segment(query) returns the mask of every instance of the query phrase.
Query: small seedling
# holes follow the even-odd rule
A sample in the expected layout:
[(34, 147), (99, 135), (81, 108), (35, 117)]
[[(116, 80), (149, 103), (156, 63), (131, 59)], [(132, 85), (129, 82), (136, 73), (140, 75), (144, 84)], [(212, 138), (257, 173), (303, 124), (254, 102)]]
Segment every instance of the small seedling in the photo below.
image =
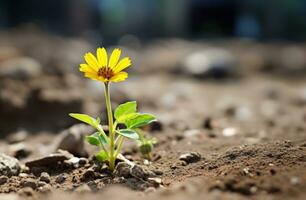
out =
[(155, 144), (157, 144), (157, 139), (155, 138), (148, 138), (141, 129), (137, 129), (136, 132), (137, 132), (139, 137), (138, 144), (140, 151), (144, 158), (151, 160), (152, 156), (152, 154), (151, 156)]
[[(120, 105), (115, 109), (114, 118), (111, 106), (110, 93), (110, 82), (119, 82), (123, 81), (128, 77), (128, 73), (121, 71), (123, 70), (131, 65), (131, 60), (127, 56), (119, 61), (121, 50), (117, 48), (113, 50), (109, 60), (105, 48), (97, 48), (97, 58), (91, 52), (84, 55), (86, 63), (80, 65), (80, 71), (84, 73), (84, 76), (93, 80), (99, 81), (103, 83), (104, 87), (108, 119), (109, 134), (107, 136), (102, 127), (100, 118), (94, 118), (86, 114), (70, 113), (69, 115), (74, 118), (90, 125), (98, 131), (91, 135), (86, 137), (87, 142), (92, 145), (101, 147), (101, 151), (95, 155), (98, 161), (107, 161), (110, 170), (114, 172), (115, 166), (115, 159), (119, 156), (125, 138), (142, 141), (136, 130), (156, 120), (155, 116), (149, 114), (137, 112), (137, 103), (134, 101), (128, 102)], [(122, 129), (118, 129), (118, 124), (124, 124), (126, 128)]]

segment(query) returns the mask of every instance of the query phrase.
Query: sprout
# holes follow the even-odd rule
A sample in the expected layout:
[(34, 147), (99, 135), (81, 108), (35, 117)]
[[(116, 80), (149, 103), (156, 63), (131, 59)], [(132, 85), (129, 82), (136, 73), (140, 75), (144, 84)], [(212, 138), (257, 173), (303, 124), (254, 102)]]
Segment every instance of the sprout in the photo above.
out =
[[(118, 106), (115, 110), (113, 117), (110, 96), (110, 83), (124, 81), (128, 76), (127, 72), (122, 72), (122, 70), (130, 66), (131, 62), (129, 58), (126, 57), (119, 61), (121, 50), (115, 49), (111, 55), (108, 63), (107, 53), (104, 48), (97, 48), (97, 59), (93, 54), (89, 53), (85, 54), (84, 58), (87, 63), (80, 65), (80, 71), (85, 73), (84, 76), (104, 83), (106, 104), (108, 117), (109, 135), (106, 135), (102, 127), (100, 118), (93, 118), (90, 116), (85, 114), (71, 113), (69, 115), (74, 118), (90, 125), (96, 129), (95, 133), (86, 137), (86, 141), (90, 144), (101, 148), (101, 151), (96, 154), (96, 159), (102, 162), (108, 161), (110, 171), (114, 171), (115, 167), (115, 160), (120, 154), (124, 140), (126, 138), (138, 141), (140, 145), (140, 150), (144, 155), (149, 156), (153, 148), (154, 140), (148, 140), (140, 133), (139, 128), (146, 125), (156, 120), (155, 116), (145, 113), (137, 113), (137, 104), (135, 101), (127, 102)], [(118, 129), (118, 124), (124, 124), (126, 128), (122, 129)]]
[(139, 137), (138, 143), (139, 147), (141, 153), (146, 159), (151, 160), (152, 156), (151, 154), (153, 150), (155, 144), (157, 144), (157, 139), (155, 138), (147, 138), (144, 133), (141, 129), (137, 129), (136, 132), (138, 133)]

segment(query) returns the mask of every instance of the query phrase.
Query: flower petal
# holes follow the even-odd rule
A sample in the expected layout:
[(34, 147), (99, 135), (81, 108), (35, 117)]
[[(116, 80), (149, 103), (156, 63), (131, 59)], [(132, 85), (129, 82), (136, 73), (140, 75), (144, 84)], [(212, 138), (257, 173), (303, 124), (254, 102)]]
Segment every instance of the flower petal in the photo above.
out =
[(96, 72), (93, 68), (86, 64), (80, 64), (80, 66), (79, 70), (82, 72), (96, 73)]
[(124, 72), (120, 72), (118, 73), (112, 77), (111, 76), (110, 81), (114, 82), (118, 82), (123, 81), (128, 77), (128, 73)]
[(84, 75), (86, 77), (94, 80), (98, 80), (99, 78), (96, 74), (87, 72), (85, 72)]
[(85, 60), (89, 66), (96, 70), (97, 71), (99, 66), (98, 63), (97, 59), (96, 58), (93, 54), (89, 52), (90, 53), (86, 53), (84, 56)]
[(115, 48), (112, 53), (110, 57), (109, 65), (108, 66), (112, 69), (116, 66), (119, 60), (121, 52), (121, 50), (117, 48)]
[(107, 66), (108, 61), (107, 52), (105, 48), (98, 48), (97, 50), (97, 54), (98, 62), (100, 67), (104, 67)]
[(120, 61), (115, 67), (113, 70), (115, 74), (116, 73), (117, 73), (123, 70), (128, 67), (132, 64), (130, 58), (126, 57), (121, 60)]

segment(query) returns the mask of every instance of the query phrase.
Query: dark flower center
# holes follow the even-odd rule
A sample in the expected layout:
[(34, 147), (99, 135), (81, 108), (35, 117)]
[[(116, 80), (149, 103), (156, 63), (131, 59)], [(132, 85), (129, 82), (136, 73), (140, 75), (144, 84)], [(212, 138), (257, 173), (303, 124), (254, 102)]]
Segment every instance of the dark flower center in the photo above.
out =
[(102, 77), (106, 79), (109, 79), (114, 76), (114, 73), (112, 69), (108, 67), (101, 67), (98, 71), (98, 76)]

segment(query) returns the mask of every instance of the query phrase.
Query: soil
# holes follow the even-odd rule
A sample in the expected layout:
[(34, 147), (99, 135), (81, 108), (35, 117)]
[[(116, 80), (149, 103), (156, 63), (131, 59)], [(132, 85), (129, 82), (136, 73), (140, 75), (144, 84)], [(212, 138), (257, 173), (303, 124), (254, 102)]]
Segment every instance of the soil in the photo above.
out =
[[(240, 68), (238, 76), (228, 75), (222, 79), (195, 77), (172, 69), (173, 60), (180, 58), (182, 42), (174, 41), (165, 48), (159, 41), (145, 47), (147, 53), (135, 53), (135, 58), (152, 66), (146, 59), (149, 53), (157, 59), (160, 54), (160, 61), (155, 61), (156, 67), (149, 68), (133, 66), (130, 77), (126, 82), (112, 85), (112, 97), (114, 106), (128, 100), (136, 100), (140, 111), (154, 113), (160, 121), (144, 129), (147, 134), (158, 139), (158, 143), (154, 149), (151, 162), (146, 161), (140, 154), (136, 144), (131, 141), (126, 141), (122, 154), (148, 172), (153, 179), (158, 181), (132, 176), (126, 178), (101, 170), (91, 156), (98, 150), (86, 144), (84, 148), (89, 155), (88, 162), (82, 166), (74, 167), (64, 162), (38, 169), (26, 170), (18, 176), (9, 177), (0, 187), (0, 199), (85, 199), (99, 199), (103, 198), (122, 199), (291, 199), (306, 199), (306, 95), (306, 73), (289, 74), (285, 69), (278, 71), (264, 69), (265, 63), (259, 68)], [(91, 44), (81, 40), (65, 40), (40, 33), (23, 35), (24, 39), (15, 40), (21, 36), (14, 32), (9, 35), (3, 33), (2, 38), (6, 39), (6, 43), (20, 54), (30, 56), (39, 61), (43, 67), (41, 75), (21, 80), (17, 78), (1, 78), (1, 120), (6, 123), (0, 125), (1, 134), (0, 151), (10, 155), (17, 153), (12, 149), (13, 143), (22, 142), (25, 146), (22, 153), (17, 156), (21, 164), (46, 155), (54, 151), (54, 144), (68, 128), (77, 122), (66, 116), (70, 112), (83, 112), (96, 116), (102, 112), (102, 121), (106, 121), (102, 90), (100, 85), (84, 79), (77, 69), (78, 58)], [(55, 68), (64, 56), (43, 54), (33, 56), (33, 52), (26, 50), (28, 40), (49, 46), (55, 53), (58, 48), (67, 45), (66, 51), (75, 51), (75, 41), (81, 49), (73, 54), (76, 58), (71, 62), (63, 63), (71, 66)], [(245, 45), (231, 41), (236, 47), (230, 50), (227, 42), (214, 44), (234, 52), (238, 59), (243, 59), (238, 55), (248, 47), (251, 51), (274, 48), (279, 48), (279, 44), (261, 44), (253, 43)], [(201, 155), (199, 159), (184, 161), (180, 159), (181, 155), (191, 153)], [(42, 183), (40, 176), (43, 171), (50, 175), (50, 183)], [(176, 48), (178, 53), (160, 52), (161, 48), (172, 49)], [(200, 49), (199, 43), (188, 42), (189, 48)], [(22, 131), (27, 133), (22, 139)], [(203, 42), (203, 48), (208, 46)], [(52, 70), (46, 67), (53, 66)], [(283, 71), (287, 73), (285, 77)]]

